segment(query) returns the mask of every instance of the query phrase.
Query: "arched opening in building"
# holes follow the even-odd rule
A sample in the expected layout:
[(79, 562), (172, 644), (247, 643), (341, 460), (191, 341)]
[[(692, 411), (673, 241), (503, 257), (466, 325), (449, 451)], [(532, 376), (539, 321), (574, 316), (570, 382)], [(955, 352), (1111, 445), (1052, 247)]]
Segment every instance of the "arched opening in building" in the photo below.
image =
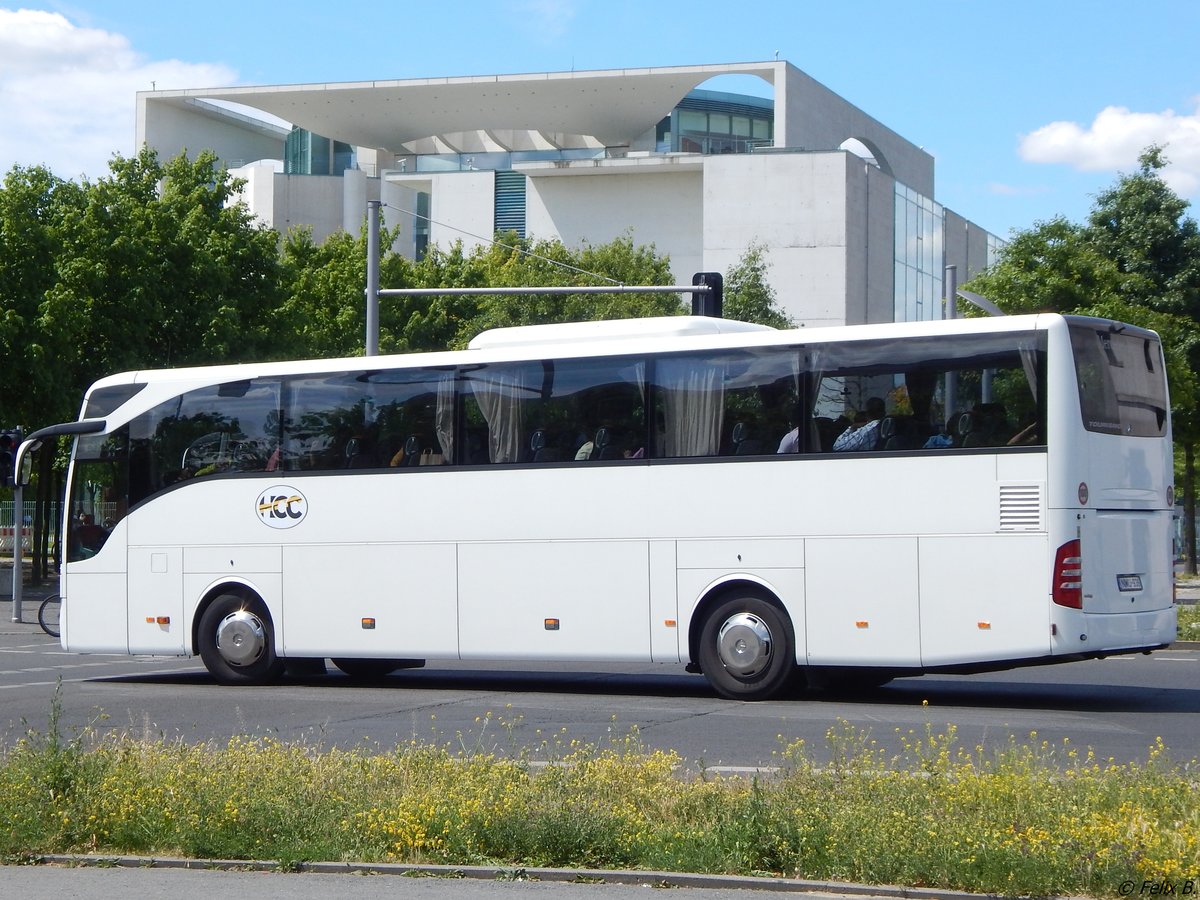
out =
[(879, 149), (873, 143), (863, 139), (852, 137), (842, 142), (838, 149), (845, 150), (854, 154), (870, 164), (875, 166), (888, 175), (893, 175), (890, 165)]
[(724, 74), (710, 78), (688, 93), (658, 125), (654, 150), (661, 153), (679, 152), (709, 154), (748, 153), (761, 146), (772, 146), (774, 139), (774, 86), (757, 75)]

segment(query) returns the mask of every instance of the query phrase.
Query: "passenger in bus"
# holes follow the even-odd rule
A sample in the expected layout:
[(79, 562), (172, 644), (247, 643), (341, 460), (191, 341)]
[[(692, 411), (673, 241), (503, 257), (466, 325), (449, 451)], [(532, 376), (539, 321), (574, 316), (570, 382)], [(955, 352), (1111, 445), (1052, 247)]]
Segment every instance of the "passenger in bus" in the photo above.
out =
[(1035, 420), (1023, 428), (1006, 442), (1008, 446), (1014, 446), (1035, 445), (1041, 442), (1039, 424), (1039, 422)]
[(795, 453), (799, 451), (799, 426), (796, 426), (784, 436), (779, 445), (777, 451), (778, 454), (791, 453)]
[(110, 532), (95, 524), (94, 517), (81, 511), (77, 517), (77, 521), (71, 533), (73, 551), (71, 556), (75, 559), (82, 559), (94, 556), (104, 544)]
[(838, 452), (869, 451), (875, 449), (878, 443), (880, 423), (886, 412), (884, 401), (878, 397), (868, 398), (865, 410), (859, 412), (854, 421), (834, 442), (833, 451)]
[(947, 428), (944, 425), (939, 431), (928, 438), (921, 449), (944, 449), (954, 447), (954, 440), (948, 432)]

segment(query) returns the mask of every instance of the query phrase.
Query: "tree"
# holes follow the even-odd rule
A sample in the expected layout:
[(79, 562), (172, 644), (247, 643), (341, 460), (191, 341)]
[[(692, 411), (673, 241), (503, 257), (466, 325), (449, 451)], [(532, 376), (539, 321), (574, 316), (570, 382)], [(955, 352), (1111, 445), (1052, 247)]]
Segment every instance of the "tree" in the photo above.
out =
[(1177, 196), (1161, 178), (1158, 172), (1168, 164), (1160, 147), (1151, 146), (1139, 158), (1140, 168), (1137, 173), (1120, 177), (1116, 185), (1098, 196), (1090, 216), (1086, 234), (1087, 240), (1098, 252), (1114, 262), (1121, 274), (1121, 294), (1131, 303), (1200, 320), (1200, 232), (1195, 221), (1185, 215), (1189, 204)]
[(278, 298), (278, 254), (276, 233), (255, 223), (244, 205), (230, 202), (237, 186), (208, 151), (189, 161), (183, 154), (162, 166), (153, 151), (144, 149), (136, 157), (111, 160), (110, 175), (83, 187), (83, 203), (67, 210), (61, 225), (61, 246), (57, 254), (54, 284), (46, 292), (38, 327), (57, 342), (57, 364), (67, 376), (72, 403), (97, 377), (124, 370), (276, 357), (270, 326)]
[[(1047, 222), (1038, 222), (1030, 229), (1013, 235), (996, 264), (972, 280), (967, 287), (995, 302), (1010, 314), (1045, 311), (1072, 312), (1097, 304), (1122, 298), (1121, 276), (1116, 263), (1091, 243), (1086, 229), (1057, 216)], [(968, 315), (983, 314), (967, 310)]]
[(281, 291), (283, 298), (275, 319), (281, 347), (286, 343), (286, 355), (294, 358), (343, 356), (361, 352), (365, 323), (363, 293), (366, 277), (366, 237), (355, 238), (345, 232), (336, 232), (318, 245), (313, 242), (310, 228), (291, 230), (284, 239), (281, 250)]
[(727, 318), (767, 325), (782, 329), (795, 327), (795, 322), (779, 308), (774, 291), (767, 279), (767, 272), (770, 265), (766, 257), (767, 251), (765, 245), (755, 242), (748, 247), (739, 260), (725, 275), (723, 316)]
[(58, 364), (59, 354), (54, 335), (46, 333), (39, 321), (45, 296), (54, 284), (60, 252), (61, 225), (69, 210), (80, 208), (84, 196), (78, 185), (58, 179), (43, 167), (12, 168), (0, 186), (0, 357), (4, 362), (4, 380), (0, 392), (0, 427), (41, 425), (56, 418), (68, 417), (78, 410), (78, 392), (71, 396), (72, 385), (65, 382)]

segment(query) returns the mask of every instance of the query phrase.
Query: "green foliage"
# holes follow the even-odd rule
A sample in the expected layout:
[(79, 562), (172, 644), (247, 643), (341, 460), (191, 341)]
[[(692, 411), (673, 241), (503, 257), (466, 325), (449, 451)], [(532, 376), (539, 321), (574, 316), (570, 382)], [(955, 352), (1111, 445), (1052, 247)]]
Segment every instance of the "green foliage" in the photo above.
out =
[[(460, 242), (446, 250), (435, 248), (400, 277), (407, 283), (388, 286), (447, 287), (593, 286), (607, 283), (656, 285), (671, 283), (669, 260), (656, 254), (652, 246), (635, 246), (628, 235), (599, 246), (586, 244), (575, 251), (559, 241), (522, 239), (511, 233), (500, 235), (498, 242), (465, 252)], [(385, 302), (396, 306), (392, 314), (403, 324), (392, 330), (392, 347), (397, 351), (464, 347), (477, 333), (490, 328), (546, 323), (680, 314), (685, 308), (674, 295), (629, 293), (452, 297), (393, 298)]]
[(1174, 193), (1157, 173), (1168, 164), (1160, 147), (1151, 146), (1139, 157), (1140, 169), (1136, 174), (1122, 176), (1114, 187), (1099, 194), (1089, 219), (1087, 237), (1096, 250), (1114, 262), (1122, 275), (1120, 287), (1123, 298), (1131, 303), (1200, 320), (1200, 231), (1195, 221), (1185, 215), (1189, 204)]
[(4, 359), (7, 384), (0, 394), (0, 426), (42, 424), (57, 411), (69, 418), (78, 403), (78, 391), (65, 403), (73, 388), (57, 364), (64, 350), (60, 335), (44, 330), (39, 319), (45, 295), (54, 286), (64, 217), (81, 206), (85, 196), (78, 185), (58, 179), (43, 167), (14, 168), (6, 175), (0, 188), (0, 359)]
[(976, 891), (1011, 896), (1114, 895), (1123, 882), (1180, 881), (1200, 868), (1200, 802), (1190, 767), (1171, 763), (1160, 740), (1151, 745), (1145, 762), (1118, 765), (1064, 743), (1053, 746), (1034, 735), (997, 752), (959, 746), (954, 726), (938, 731), (931, 725), (897, 735), (899, 752), (886, 752), (867, 734), (842, 721), (828, 732), (827, 762), (818, 762), (801, 742), (782, 743), (774, 772), (750, 779), (694, 770), (671, 751), (646, 749), (635, 730), (601, 744), (579, 743), (561, 733), (529, 752), (504, 753), (461, 739), (462, 750), (414, 741), (387, 751), (323, 749), (269, 738), (237, 738), (220, 745), (85, 734), (63, 742), (52, 718), (50, 735), (30, 734), (0, 755), (0, 856), (11, 860), (51, 853), (135, 854), (277, 860), (286, 866), (313, 859), (420, 864), (581, 867), (769, 875)]
[(311, 229), (304, 228), (291, 230), (284, 239), (281, 250), (281, 274), (283, 299), (277, 316), (276, 347), (281, 356), (298, 358), (348, 356), (361, 351), (365, 326), (365, 309), (363, 293), (366, 277), (366, 237), (355, 238), (344, 232), (337, 232), (318, 245), (312, 240)]
[[(1059, 216), (1047, 222), (1037, 223), (1033, 228), (1014, 234), (995, 265), (969, 282), (967, 288), (986, 297), (1011, 314), (1048, 311), (1068, 313), (1120, 298), (1120, 275), (1116, 263), (1092, 245), (1085, 229)], [(982, 315), (982, 311), (966, 308), (967, 315)]]
[(769, 264), (766, 258), (767, 247), (757, 242), (751, 244), (736, 264), (725, 275), (723, 316), (730, 319), (767, 325), (782, 329), (795, 327), (794, 321), (783, 312), (778, 305), (774, 290), (767, 279)]
[(259, 358), (272, 353), (270, 326), (278, 296), (278, 259), (275, 233), (254, 223), (244, 205), (230, 203), (237, 186), (209, 152), (189, 161), (183, 154), (164, 165), (147, 149), (134, 157), (111, 160), (109, 175), (93, 183), (62, 182), (40, 169), (13, 169), (0, 189), (0, 303), (0, 342), (12, 371), (28, 373), (13, 410), (4, 409), (4, 418), (32, 427), (75, 416), (84, 389), (97, 378), (120, 370)]
[(1194, 603), (1177, 605), (1178, 620), (1177, 625), (1177, 636), (1180, 641), (1200, 641), (1200, 605)]

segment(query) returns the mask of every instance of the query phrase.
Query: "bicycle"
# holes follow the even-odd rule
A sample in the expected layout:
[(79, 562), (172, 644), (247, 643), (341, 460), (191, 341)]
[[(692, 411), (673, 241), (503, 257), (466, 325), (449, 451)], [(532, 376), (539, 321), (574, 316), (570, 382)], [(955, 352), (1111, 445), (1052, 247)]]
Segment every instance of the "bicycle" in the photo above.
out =
[(59, 626), (61, 605), (61, 596), (56, 594), (47, 597), (41, 602), (38, 612), (38, 621), (41, 628), (49, 635), (56, 638), (60, 637), (60, 630)]

